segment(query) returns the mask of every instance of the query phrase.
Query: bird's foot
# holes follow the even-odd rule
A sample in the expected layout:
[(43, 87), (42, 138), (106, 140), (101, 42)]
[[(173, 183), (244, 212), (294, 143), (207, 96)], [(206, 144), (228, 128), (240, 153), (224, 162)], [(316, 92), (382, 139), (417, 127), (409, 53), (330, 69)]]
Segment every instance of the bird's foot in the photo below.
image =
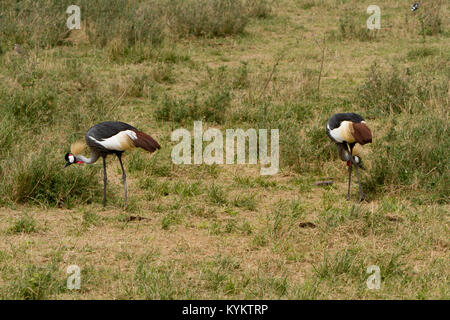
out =
[(349, 201), (350, 200), (350, 196), (349, 193), (346, 197), (346, 200)]

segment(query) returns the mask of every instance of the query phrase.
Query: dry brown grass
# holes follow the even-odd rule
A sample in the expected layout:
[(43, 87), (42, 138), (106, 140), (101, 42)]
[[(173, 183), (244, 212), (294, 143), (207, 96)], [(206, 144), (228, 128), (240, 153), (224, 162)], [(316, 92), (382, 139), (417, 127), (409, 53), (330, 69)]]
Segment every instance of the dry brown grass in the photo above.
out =
[[(431, 299), (449, 299), (448, 274), (448, 193), (435, 187), (423, 188), (419, 173), (411, 183), (399, 186), (389, 183), (369, 193), (369, 202), (355, 203), (357, 188), (353, 188), (351, 201), (345, 201), (347, 171), (325, 134), (325, 121), (331, 113), (349, 111), (371, 114), (355, 100), (356, 91), (367, 78), (367, 72), (374, 61), (397, 65), (405, 78), (407, 68), (435, 78), (433, 83), (442, 84), (442, 71), (448, 70), (448, 30), (427, 37), (423, 44), (418, 24), (413, 24), (408, 5), (381, 0), (382, 17), (393, 27), (380, 30), (374, 39), (362, 41), (356, 37), (339, 39), (339, 13), (352, 12), (365, 24), (366, 4), (356, 1), (302, 1), (281, 0), (273, 2), (268, 17), (251, 18), (243, 34), (216, 38), (177, 38), (176, 43), (169, 41), (160, 48), (146, 45), (131, 47), (113, 38), (103, 49), (95, 48), (81, 41), (73, 47), (58, 47), (30, 52), (36, 58), (37, 88), (45, 84), (57, 92), (58, 106), (68, 105), (54, 112), (56, 121), (41, 129), (25, 130), (17, 145), (10, 145), (2, 127), (0, 169), (5, 186), (20, 166), (26, 167), (36, 159), (43, 162), (49, 159), (58, 166), (71, 143), (81, 138), (92, 123), (113, 118), (130, 123), (155, 137), (164, 147), (153, 156), (138, 150), (124, 157), (128, 170), (129, 209), (123, 212), (120, 166), (115, 158), (108, 159), (108, 206), (102, 209), (100, 196), (93, 193), (101, 187), (101, 162), (90, 169), (99, 172), (92, 185), (93, 203), (74, 199), (71, 206), (40, 203), (19, 204), (8, 198), (8, 192), (3, 191), (0, 204), (0, 298), (93, 299)], [(176, 101), (188, 100), (198, 93), (199, 105), (217, 92), (230, 94), (230, 105), (222, 123), (204, 122), (204, 128), (261, 128), (279, 126), (281, 137), (281, 171), (273, 177), (259, 177), (259, 166), (175, 166), (170, 161), (170, 132), (178, 127), (193, 128), (190, 120), (175, 122), (157, 120), (156, 111), (167, 95)], [(367, 120), (374, 133), (374, 143), (364, 147), (363, 157), (368, 170), (361, 176), (365, 183), (370, 180), (378, 153), (384, 146), (380, 139), (389, 135), (393, 121), (402, 129), (413, 116), (448, 119), (448, 94), (437, 88), (414, 108), (397, 113), (372, 116)], [(13, 74), (22, 63), (30, 67), (34, 61), (24, 61), (7, 51), (0, 59), (0, 78), (5, 89), (23, 88), (25, 81)], [(81, 291), (65, 289), (66, 268), (74, 263), (82, 269)], [(375, 264), (381, 268), (381, 290), (368, 290), (366, 268)], [(315, 93), (321, 62), (321, 51), (313, 40), (326, 36), (320, 98)], [(62, 183), (72, 183), (70, 171), (81, 170), (79, 177), (87, 175), (87, 168), (71, 166)], [(314, 186), (314, 181), (332, 178), (335, 184), (327, 187)], [(220, 202), (210, 194), (213, 184), (224, 197)], [(41, 288), (42, 296), (31, 295), (27, 288)], [(48, 158), (36, 155), (36, 150), (49, 149)], [(146, 218), (128, 222), (130, 216)], [(431, 51), (411, 49), (430, 46)], [(432, 177), (440, 168), (436, 168), (426, 177)], [(444, 169), (443, 179), (449, 175)]]

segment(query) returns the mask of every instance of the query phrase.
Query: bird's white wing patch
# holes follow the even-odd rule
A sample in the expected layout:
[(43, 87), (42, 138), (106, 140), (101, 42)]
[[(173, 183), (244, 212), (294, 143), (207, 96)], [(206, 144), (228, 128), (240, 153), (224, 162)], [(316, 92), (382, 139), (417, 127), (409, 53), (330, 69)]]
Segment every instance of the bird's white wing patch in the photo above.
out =
[(137, 135), (136, 132), (135, 132), (131, 130), (125, 130), (127, 131), (123, 131), (133, 140), (136, 140), (137, 139)]
[(110, 150), (124, 151), (134, 147), (133, 140), (137, 140), (137, 136), (135, 132), (131, 130), (120, 131), (119, 133), (108, 138), (100, 141), (91, 136), (89, 136), (90, 139), (101, 145), (107, 149)]
[(330, 130), (330, 134), (333, 138), (333, 139), (339, 143), (341, 143), (345, 141), (349, 143), (353, 143), (354, 139), (351, 133), (351, 128), (350, 130), (351, 122), (347, 121), (343, 121), (340, 126), (332, 130)]
[(329, 131), (330, 135), (332, 136), (334, 140), (340, 143), (342, 143), (344, 140), (344, 138), (341, 131), (342, 131), (342, 128), (339, 127)]

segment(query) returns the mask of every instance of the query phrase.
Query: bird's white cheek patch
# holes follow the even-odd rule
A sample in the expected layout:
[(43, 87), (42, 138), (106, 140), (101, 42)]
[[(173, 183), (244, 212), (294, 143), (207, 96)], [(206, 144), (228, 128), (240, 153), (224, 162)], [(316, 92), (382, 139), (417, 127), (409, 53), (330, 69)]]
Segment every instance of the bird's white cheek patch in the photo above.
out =
[(73, 155), (69, 155), (68, 158), (70, 163), (74, 163), (75, 158), (74, 157)]

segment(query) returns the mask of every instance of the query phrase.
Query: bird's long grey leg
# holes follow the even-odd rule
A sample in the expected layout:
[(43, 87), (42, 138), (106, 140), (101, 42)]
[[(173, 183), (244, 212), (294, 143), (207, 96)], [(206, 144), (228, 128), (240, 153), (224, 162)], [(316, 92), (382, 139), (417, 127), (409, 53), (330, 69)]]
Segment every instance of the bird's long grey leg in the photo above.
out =
[(357, 164), (355, 160), (354, 161), (353, 150), (354, 144), (353, 147), (350, 143), (350, 145), (347, 146), (349, 146), (350, 158), (350, 162), (354, 164), (356, 167), (357, 165)]
[(126, 210), (127, 206), (127, 192), (126, 175), (125, 170), (122, 163), (121, 158), (121, 154), (118, 155), (118, 156), (122, 171), (123, 175), (122, 175), (124, 187), (124, 207)]
[(367, 196), (363, 193), (360, 179), (358, 168), (358, 164), (355, 165), (355, 166), (357, 178), (358, 180), (359, 190), (360, 196), (359, 201), (363, 201), (366, 197)]
[(103, 156), (103, 160), (104, 174), (104, 186), (103, 201), (103, 205), (105, 208), (106, 204), (106, 193), (107, 179), (106, 162), (106, 157)]
[(351, 185), (351, 181), (352, 167), (352, 163), (351, 161), (348, 169), (349, 174), (348, 187), (348, 191), (347, 198), (345, 199), (349, 200), (350, 199)]

